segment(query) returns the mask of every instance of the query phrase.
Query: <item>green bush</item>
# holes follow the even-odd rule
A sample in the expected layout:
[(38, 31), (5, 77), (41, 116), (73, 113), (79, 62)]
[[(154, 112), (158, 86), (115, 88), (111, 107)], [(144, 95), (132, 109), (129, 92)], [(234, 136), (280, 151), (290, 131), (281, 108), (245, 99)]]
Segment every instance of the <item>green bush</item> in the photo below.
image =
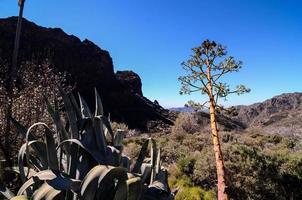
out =
[(202, 189), (198, 187), (185, 187), (181, 189), (177, 194), (175, 198), (175, 200), (185, 200), (183, 199), (190, 200), (201, 200), (202, 193)]
[(194, 157), (188, 157), (190, 156), (183, 158), (182, 158), (177, 162), (178, 166), (180, 169), (182, 173), (187, 174), (192, 174), (194, 169), (194, 167), (196, 160)]
[(184, 113), (180, 113), (174, 123), (174, 125), (172, 128), (172, 132), (176, 137), (178, 140), (182, 140), (183, 139), (185, 134), (192, 134), (198, 132), (200, 129), (200, 124), (198, 118), (195, 113), (185, 112)]
[[(301, 142), (294, 139), (280, 136), (270, 135), (263, 135), (254, 130), (253, 133), (246, 132), (242, 133), (222, 133), (222, 136), (232, 134), (230, 139), (222, 143), (227, 176), (227, 180), (228, 190), (231, 198), (240, 200), (251, 199), (285, 199), (302, 199), (302, 191), (300, 188), (302, 184), (302, 149)], [(164, 137), (158, 141), (165, 141), (165, 145), (162, 145), (163, 149), (163, 155), (167, 156), (171, 163), (177, 163), (176, 167), (170, 168), (172, 178), (169, 181), (172, 189), (179, 188), (179, 192), (175, 197), (181, 199), (187, 194), (191, 194), (190, 188), (199, 188), (206, 191), (211, 191), (209, 199), (213, 199), (212, 193), (215, 194), (216, 186), (216, 171), (211, 141), (208, 139), (210, 136), (203, 133), (185, 134), (182, 140), (182, 145), (171, 136), (167, 136), (170, 140), (166, 141)], [(200, 192), (200, 199), (205, 198), (207, 193)], [(178, 155), (178, 157), (171, 158), (169, 155)], [(193, 199), (197, 196), (195, 191), (193, 197)]]

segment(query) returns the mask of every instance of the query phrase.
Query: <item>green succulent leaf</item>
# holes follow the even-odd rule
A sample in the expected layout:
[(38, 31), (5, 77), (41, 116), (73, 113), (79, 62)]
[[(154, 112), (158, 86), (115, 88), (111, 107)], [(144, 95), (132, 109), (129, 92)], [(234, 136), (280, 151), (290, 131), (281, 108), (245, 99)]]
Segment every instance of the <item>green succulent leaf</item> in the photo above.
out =
[[(37, 140), (37, 138), (31, 133), (26, 131), (28, 130), (21, 124), (13, 118), (10, 118), (12, 122), (19, 132), (23, 137), (25, 139), (29, 141)], [(42, 146), (38, 143), (34, 143), (32, 147), (35, 151), (39, 153), (39, 152), (43, 152), (44, 151)]]
[(80, 94), (78, 94), (79, 98), (80, 106), (81, 114), (82, 118), (91, 118), (92, 116), (91, 112), (86, 102)]
[(157, 164), (158, 150), (157, 145), (154, 139), (150, 139), (151, 141), (151, 161), (152, 169), (151, 173), (150, 184), (152, 184), (155, 179), (157, 171), (158, 166)]
[(25, 195), (19, 195), (21, 196), (16, 196), (9, 199), (11, 200), (28, 200), (29, 198)]
[[(47, 169), (48, 166), (47, 161), (46, 144), (44, 142), (36, 140), (32, 140), (34, 141), (29, 141), (29, 142), (22, 145), (19, 151), (18, 156), (18, 161), (19, 173), (22, 181), (24, 182), (26, 181), (29, 174), (29, 169), (24, 166), (25, 161), (25, 157), (26, 159), (28, 167), (30, 162), (35, 167), (40, 170), (44, 170)], [(29, 148), (35, 144), (38, 143), (39, 143), (42, 150), (44, 151), (39, 151), (39, 152), (34, 150), (35, 152), (38, 156), (30, 156), (28, 151), (25, 149)]]
[(77, 118), (77, 119), (81, 119), (82, 116), (80, 107), (79, 107), (75, 98), (73, 94), (71, 93), (70, 92), (69, 97), (71, 102), (76, 114)]
[(69, 139), (69, 135), (65, 129), (64, 125), (60, 116), (58, 109), (57, 109), (51, 105), (46, 96), (42, 96), (44, 97), (44, 100), (47, 106), (47, 109), (55, 124), (59, 133), (59, 137), (58, 138), (59, 142), (63, 141), (64, 140)]
[(149, 139), (145, 141), (142, 146), (138, 157), (134, 166), (131, 172), (134, 173), (139, 173), (144, 160), (147, 154), (148, 147), (149, 141), (151, 139)]
[(97, 116), (102, 119), (103, 124), (105, 127), (106, 128), (104, 132), (106, 138), (106, 131), (110, 134), (111, 138), (111, 142), (113, 143), (114, 141), (114, 134), (112, 129), (110, 123), (109, 119), (105, 116)]
[(148, 181), (147, 180), (151, 177), (152, 171), (152, 164), (150, 163), (143, 163), (141, 166), (141, 170), (140, 168), (141, 174), (141, 178), (143, 183), (145, 183), (150, 184), (146, 182)]
[(69, 96), (61, 87), (60, 89), (60, 93), (62, 97), (64, 104), (64, 105), (69, 122), (71, 133), (71, 139), (76, 138), (74, 139), (79, 139), (78, 132), (77, 121), (77, 117), (76, 112), (73, 106)]
[[(54, 188), (45, 182), (44, 184), (34, 192), (31, 198), (37, 200), (45, 199), (48, 194), (51, 193), (55, 192), (56, 195), (59, 195), (62, 191), (54, 189)], [(52, 195), (53, 199), (55, 196)]]
[(127, 183), (127, 187), (128, 195), (127, 199), (130, 200), (139, 200), (141, 197), (143, 188), (142, 187), (142, 182), (140, 177), (133, 177), (135, 178), (128, 179), (126, 183)]
[(114, 146), (123, 146), (123, 145), (122, 143), (125, 136), (125, 132), (122, 130), (120, 129), (119, 128), (114, 136)]
[(80, 187), (81, 181), (69, 178), (67, 175), (57, 171), (53, 170), (46, 170), (38, 172), (36, 175), (33, 176), (22, 185), (18, 192), (18, 195), (22, 195), (26, 190), (34, 184), (39, 184), (39, 182), (44, 183), (45, 180), (51, 187), (52, 187), (57, 190), (68, 190), (79, 191)]
[(58, 162), (55, 142), (53, 136), (54, 135), (53, 133), (48, 126), (44, 123), (39, 122), (34, 124), (28, 129), (26, 137), (26, 147), (27, 155), (29, 155), (29, 151), (28, 144), (29, 144), (28, 137), (29, 134), (32, 129), (38, 126), (42, 126), (44, 128), (45, 132), (44, 131), (47, 154), (48, 167), (49, 169), (58, 170)]
[(93, 200), (95, 197), (98, 190), (98, 199), (112, 199), (109, 197), (114, 197), (116, 192), (115, 191), (117, 190), (113, 189), (117, 186), (115, 185), (116, 181), (125, 183), (127, 179), (127, 174), (124, 168), (118, 167), (114, 167), (102, 165), (98, 165), (91, 169), (87, 175), (85, 177), (81, 186), (81, 191), (80, 193), (82, 198), (86, 200)]
[(99, 93), (98, 93), (96, 88), (94, 88), (95, 94), (95, 101), (96, 105), (95, 110), (95, 116), (102, 116), (104, 115), (104, 111), (101, 99), (99, 95)]

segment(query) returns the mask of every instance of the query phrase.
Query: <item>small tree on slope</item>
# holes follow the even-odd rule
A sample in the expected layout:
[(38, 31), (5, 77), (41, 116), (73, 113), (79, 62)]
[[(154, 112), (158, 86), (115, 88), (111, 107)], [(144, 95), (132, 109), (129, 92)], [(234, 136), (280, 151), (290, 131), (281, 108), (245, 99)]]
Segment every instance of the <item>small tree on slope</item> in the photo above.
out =
[(226, 48), (220, 44), (217, 44), (213, 41), (205, 40), (201, 45), (192, 49), (194, 53), (187, 61), (182, 63), (182, 67), (186, 71), (186, 75), (178, 78), (182, 86), (179, 94), (189, 94), (192, 92), (201, 92), (201, 94), (208, 96), (208, 100), (202, 104), (189, 101), (189, 105), (195, 108), (208, 108), (210, 112), (211, 131), (212, 135), (214, 154), (215, 152), (215, 159), (217, 172), (218, 200), (224, 200), (229, 199), (226, 189), (225, 170), (222, 151), (219, 139), (219, 134), (216, 117), (217, 111), (224, 108), (218, 104), (219, 98), (225, 98), (230, 94), (235, 93), (239, 95), (251, 91), (244, 86), (239, 84), (233, 91), (226, 83), (221, 82), (221, 78), (225, 75), (232, 72), (238, 72), (242, 65), (242, 61), (237, 61), (232, 57), (227, 55)]

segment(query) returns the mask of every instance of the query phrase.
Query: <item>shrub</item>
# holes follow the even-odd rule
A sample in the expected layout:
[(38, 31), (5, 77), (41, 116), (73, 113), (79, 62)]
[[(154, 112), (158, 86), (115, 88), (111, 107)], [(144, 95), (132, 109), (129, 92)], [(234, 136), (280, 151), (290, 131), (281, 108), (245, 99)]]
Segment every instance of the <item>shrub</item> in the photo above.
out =
[(127, 134), (129, 130), (128, 131), (128, 127), (125, 123), (111, 122), (110, 123), (113, 131), (115, 132), (120, 129), (121, 130), (125, 131)]
[[(226, 169), (228, 190), (230, 198), (239, 200), (252, 199), (261, 199), (265, 200), (272, 199), (302, 199), (302, 192), (300, 188), (302, 184), (302, 147), (301, 142), (295, 139), (280, 136), (268, 135), (263, 135), (258, 131), (253, 130), (252, 134), (248, 131), (241, 133), (222, 133), (222, 140), (224, 141), (222, 145)], [(189, 134), (185, 134), (181, 143), (176, 141), (176, 139), (170, 136), (160, 136), (162, 137), (159, 141), (163, 142), (163, 155), (171, 157), (166, 158), (173, 167), (168, 168), (171, 174), (169, 181), (172, 189), (179, 187), (179, 192), (175, 198), (183, 198), (184, 193), (190, 192), (189, 188), (196, 187), (200, 188), (207, 193), (201, 193), (200, 198), (205, 198), (206, 194), (215, 194), (216, 182), (216, 171), (213, 159), (214, 159), (210, 141), (205, 134), (196, 134), (193, 135)], [(184, 186), (187, 189), (181, 191)], [(178, 164), (173, 166), (173, 162)], [(229, 139), (223, 139), (224, 136)], [(211, 196), (210, 199), (216, 199)], [(167, 140), (163, 137), (167, 137)]]
[(198, 187), (185, 187), (181, 189), (177, 194), (175, 198), (175, 200), (185, 200), (183, 199), (190, 200), (201, 200), (202, 193), (202, 189)]
[(210, 190), (207, 191), (202, 189), (200, 186), (194, 186), (194, 184), (192, 183), (190, 178), (185, 175), (182, 176), (177, 178), (172, 176), (172, 177), (169, 178), (169, 185), (173, 188), (177, 190), (177, 192), (175, 196), (175, 200), (182, 200), (186, 199), (191, 200), (211, 200), (215, 199), (215, 195), (214, 191)]
[(181, 171), (183, 173), (188, 175), (189, 173), (189, 175), (193, 173), (194, 167), (196, 160), (195, 158), (189, 156), (187, 157), (181, 158), (177, 163), (177, 165)]
[[(31, 62), (27, 62), (22, 64), (18, 70), (18, 77), (14, 91), (12, 110), (12, 116), (21, 123), (28, 126), (41, 120), (42, 118), (44, 123), (51, 125), (52, 121), (51, 117), (47, 111), (47, 108), (43, 100), (43, 96), (47, 96), (50, 102), (54, 102), (56, 96), (60, 101), (59, 88), (64, 88), (67, 92), (72, 90), (71, 86), (67, 84), (66, 80), (67, 74), (54, 71), (48, 61), (40, 65)], [(3, 144), (6, 137), (8, 137), (10, 145), (9, 149), (4, 145), (0, 145), (2, 152), (0, 150), (0, 155), (6, 151), (11, 151), (10, 155), (16, 155), (22, 141), (13, 125), (10, 135), (5, 134), (6, 122), (5, 110), (7, 105), (6, 100), (7, 93), (5, 85), (7, 81), (7, 68), (8, 64), (0, 61), (0, 80), (1, 78), (0, 87), (0, 142)]]
[(180, 113), (176, 119), (173, 127), (172, 128), (172, 133), (176, 136), (177, 140), (182, 140), (185, 134), (192, 134), (198, 131), (199, 131), (200, 127), (199, 123), (198, 118), (196, 115), (196, 114), (188, 112), (182, 112), (184, 113)]

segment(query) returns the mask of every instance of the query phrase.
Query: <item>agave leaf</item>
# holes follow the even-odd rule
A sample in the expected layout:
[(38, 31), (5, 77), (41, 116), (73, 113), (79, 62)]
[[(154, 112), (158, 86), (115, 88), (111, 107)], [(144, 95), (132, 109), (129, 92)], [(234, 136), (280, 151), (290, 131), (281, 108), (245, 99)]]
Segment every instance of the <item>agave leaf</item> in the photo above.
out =
[[(56, 198), (54, 197), (56, 197), (61, 194), (62, 194), (62, 191), (53, 189), (54, 190), (50, 190), (47, 194), (46, 193), (45, 200), (52, 200)], [(57, 199), (61, 199), (63, 198), (59, 198)]]
[(25, 195), (19, 195), (21, 196), (16, 196), (12, 198), (9, 199), (11, 200), (28, 200), (28, 197)]
[(71, 177), (75, 177), (76, 173), (77, 166), (78, 160), (78, 153), (79, 149), (78, 146), (71, 144), (70, 160), (71, 161), (67, 164), (69, 164), (68, 173)]
[[(37, 200), (44, 199), (47, 194), (53, 190), (55, 190), (52, 186), (51, 186), (45, 182), (46, 183), (42, 184), (42, 186), (36, 190), (35, 191), (33, 194), (31, 198), (35, 200)], [(56, 191), (60, 191), (58, 190), (56, 190)]]
[[(25, 127), (12, 117), (10, 117), (11, 122), (12, 122), (17, 129), (19, 133), (23, 136), (24, 140), (26, 137), (27, 129)], [(34, 135), (30, 134), (28, 135), (30, 136), (28, 136), (30, 140), (36, 140), (36, 137)]]
[(155, 183), (151, 185), (153, 186), (148, 187), (144, 194), (144, 199), (147, 200), (157, 200), (162, 199), (169, 200), (174, 199), (172, 195), (171, 194), (164, 191), (165, 190), (159, 189), (163, 187), (162, 184), (156, 181), (153, 182)]
[(120, 167), (114, 167), (102, 165), (98, 165), (91, 169), (88, 174), (87, 174), (83, 180), (81, 187), (81, 191), (80, 193), (82, 198), (86, 200), (93, 200), (96, 194), (97, 190), (102, 190), (98, 193), (102, 196), (98, 199), (110, 199), (111, 196), (114, 195), (114, 184), (117, 180), (123, 182), (127, 181), (127, 175), (126, 170)]
[[(39, 122), (34, 124), (28, 129), (26, 137), (26, 147), (27, 155), (29, 155), (29, 150), (28, 146), (29, 142), (28, 139), (28, 135), (32, 129), (36, 127), (37, 126), (43, 126), (43, 127), (45, 131), (45, 133), (44, 131), (46, 143), (47, 155), (48, 167), (51, 169), (58, 170), (58, 161), (56, 151), (56, 146), (54, 141), (53, 134), (49, 127), (44, 123)], [(30, 156), (27, 156), (27, 160), (29, 157)]]
[(57, 150), (63, 146), (69, 143), (75, 144), (82, 148), (85, 152), (86, 152), (93, 158), (94, 158), (95, 161), (98, 162), (100, 161), (100, 156), (94, 152), (90, 151), (90, 149), (88, 149), (88, 148), (84, 146), (82, 142), (76, 139), (67, 139), (69, 140), (65, 140), (62, 142), (57, 146)]
[(168, 192), (164, 189), (165, 187), (163, 183), (156, 181), (154, 181), (154, 183), (148, 187), (148, 188), (144, 194), (144, 199), (149, 200), (168, 199), (166, 200), (174, 199), (170, 192)]
[(61, 95), (63, 100), (65, 109), (68, 117), (71, 131), (71, 139), (76, 138), (74, 139), (79, 139), (78, 133), (77, 120), (77, 116), (72, 104), (72, 103), (68, 95), (62, 88), (59, 88), (60, 92)]
[(58, 160), (56, 152), (56, 147), (52, 132), (46, 124), (44, 124), (46, 139), (47, 154), (49, 169), (58, 170), (59, 168)]
[[(8, 167), (4, 168), (5, 173), (7, 171), (12, 172), (16, 174), (20, 175), (20, 171), (18, 167), (16, 166), (12, 167)], [(29, 167), (24, 167), (25, 172), (29, 174), (29, 176), (32, 176), (36, 174), (37, 172), (32, 169), (28, 168)]]
[(95, 116), (100, 116), (104, 115), (104, 112), (102, 102), (98, 92), (97, 91), (96, 87), (95, 89), (94, 87), (95, 95), (95, 101), (96, 105), (95, 110)]
[(152, 171), (152, 164), (148, 163), (143, 163), (141, 166), (141, 171), (140, 169), (142, 176), (141, 174), (141, 179), (143, 183), (146, 183), (149, 178), (150, 178)]
[[(40, 171), (47, 169), (48, 169), (48, 165), (47, 163), (43, 166), (41, 162), (37, 156), (35, 155), (31, 155), (30, 153), (29, 158), (30, 159), (28, 159), (31, 165), (32, 165), (37, 169)], [(27, 176), (28, 178), (29, 173)], [(47, 156), (46, 157), (47, 159)]]
[(76, 100), (73, 94), (71, 93), (70, 92), (69, 97), (75, 112), (78, 120), (82, 118), (81, 109), (80, 109)]
[(151, 139), (149, 139), (145, 141), (142, 146), (138, 157), (136, 162), (131, 172), (134, 173), (139, 173), (140, 170), (144, 160), (147, 154), (148, 147), (149, 141)]
[(91, 118), (92, 116), (91, 112), (86, 102), (81, 96), (82, 95), (78, 94), (80, 103), (80, 106), (82, 118)]
[[(23, 137), (24, 139), (28, 138), (26, 139), (30, 141), (36, 140), (38, 139), (34, 136), (34, 135), (29, 132), (30, 133), (27, 133), (27, 129), (21, 124), (13, 118), (10, 118), (10, 119), (19, 132)], [(35, 143), (32, 148), (38, 153), (41, 152), (43, 152), (43, 147), (41, 147), (39, 143)]]
[[(72, 104), (68, 95), (62, 88), (59, 88), (59, 90), (63, 100), (65, 109), (70, 127), (70, 131), (69, 135), (71, 139), (72, 138), (79, 139), (77, 123), (77, 116)], [(62, 163), (63, 166), (65, 166), (65, 170), (73, 177), (75, 176), (76, 170), (76, 166), (77, 165), (73, 164), (77, 162), (77, 158), (75, 154), (76, 154), (78, 150), (75, 146), (71, 145), (65, 148), (65, 151), (69, 152), (66, 155), (66, 164), (64, 163), (65, 164)]]
[(69, 135), (68, 135), (67, 131), (66, 131), (62, 121), (58, 110), (54, 108), (53, 107), (48, 100), (47, 97), (43, 96), (45, 102), (47, 106), (47, 109), (55, 124), (59, 133), (59, 138), (58, 136), (59, 142), (60, 142), (64, 140), (69, 139)]
[(51, 200), (55, 198), (57, 196), (63, 192), (61, 190), (57, 190), (55, 189), (51, 186), (46, 183), (44, 183), (41, 187), (36, 190), (32, 196), (31, 199), (38, 200), (43, 199), (47, 199)]
[[(44, 148), (43, 153), (42, 151), (38, 152), (36, 150), (37, 156), (35, 157), (31, 157), (26, 160), (31, 162), (34, 166), (40, 170), (46, 169), (47, 167), (47, 163), (46, 146), (44, 142), (36, 140), (32, 140), (34, 141), (29, 141), (28, 144), (26, 143), (22, 145), (19, 151), (18, 156), (18, 164), (20, 176), (22, 181), (24, 182), (28, 179), (27, 178), (29, 172), (24, 166), (24, 158), (29, 155), (26, 154), (26, 148), (31, 147), (29, 146), (34, 146), (35, 143), (40, 143), (41, 145), (39, 146)], [(36, 160), (38, 161), (33, 161)], [(39, 161), (38, 159), (39, 157)]]
[(154, 139), (151, 139), (151, 161), (152, 169), (151, 173), (150, 184), (152, 184), (155, 179), (156, 175), (157, 163), (157, 159), (158, 155), (157, 157), (158, 152), (157, 145)]
[(142, 190), (143, 190), (142, 186), (142, 182), (140, 177), (133, 177), (135, 178), (128, 179), (126, 183), (127, 183), (127, 189), (128, 193), (127, 200), (139, 200), (141, 198)]
[(106, 129), (105, 130), (110, 134), (111, 138), (111, 141), (113, 144), (114, 140), (114, 136), (113, 131), (111, 127), (110, 122), (108, 118), (104, 116), (97, 116), (101, 118), (104, 125)]
[(93, 120), (94, 133), (97, 146), (97, 150), (98, 148), (100, 152), (103, 156), (106, 156), (106, 148), (107, 146), (103, 129), (103, 124), (101, 119), (97, 117), (94, 117)]
[(118, 181), (116, 188), (116, 190), (113, 200), (125, 200), (129, 199), (127, 198), (128, 194), (128, 190), (126, 189), (128, 189), (126, 181)]
[[(119, 150), (112, 146), (109, 146), (108, 144), (106, 151), (106, 164), (113, 166), (120, 166), (121, 160), (121, 154)], [(101, 164), (103, 164), (102, 162)]]
[(157, 176), (161, 169), (161, 159), (160, 161), (161, 155), (161, 150), (158, 146), (157, 156), (156, 156), (155, 171), (155, 175)]
[(164, 192), (169, 193), (170, 193), (170, 189), (168, 185), (168, 174), (167, 170), (163, 170), (161, 169), (158, 174), (155, 181), (148, 187), (154, 187)]
[(32, 184), (37, 183), (39, 182), (37, 181), (45, 180), (49, 180), (53, 179), (57, 177), (57, 175), (56, 175), (50, 170), (44, 170), (39, 172), (34, 176), (29, 179), (22, 185), (17, 194), (18, 195), (22, 195)]
[(86, 119), (85, 126), (82, 134), (81, 143), (87, 149), (89, 149), (89, 152), (92, 153), (95, 158), (97, 158), (98, 163), (108, 165), (119, 166), (121, 157), (120, 152), (115, 148), (111, 146), (107, 146), (106, 143), (105, 138), (103, 133), (102, 120), (97, 116), (98, 117), (94, 117)]
[(90, 147), (90, 149), (97, 149), (97, 146), (94, 131), (93, 123), (93, 118), (83, 118), (85, 119), (81, 119), (77, 122), (79, 123), (79, 128), (80, 138), (81, 142), (87, 146), (89, 145)]
[(129, 170), (130, 168), (130, 158), (126, 156), (123, 155), (121, 158), (121, 166), (126, 169)]
[(114, 137), (114, 146), (123, 146), (123, 145), (122, 143), (125, 136), (125, 132), (123, 130), (119, 129), (118, 129)]
[(1, 179), (0, 182), (0, 194), (1, 194), (8, 199), (10, 199), (14, 197), (15, 195), (3, 184), (5, 183), (2, 183)]
[(78, 191), (81, 183), (81, 181), (73, 179), (70, 178), (66, 175), (57, 171), (51, 170), (46, 170), (39, 172), (24, 183), (21, 187), (18, 192), (18, 195), (22, 195), (25, 191), (27, 189), (32, 185), (36, 183), (38, 183), (38, 181), (47, 181), (47, 183), (55, 189), (58, 190), (69, 190)]

